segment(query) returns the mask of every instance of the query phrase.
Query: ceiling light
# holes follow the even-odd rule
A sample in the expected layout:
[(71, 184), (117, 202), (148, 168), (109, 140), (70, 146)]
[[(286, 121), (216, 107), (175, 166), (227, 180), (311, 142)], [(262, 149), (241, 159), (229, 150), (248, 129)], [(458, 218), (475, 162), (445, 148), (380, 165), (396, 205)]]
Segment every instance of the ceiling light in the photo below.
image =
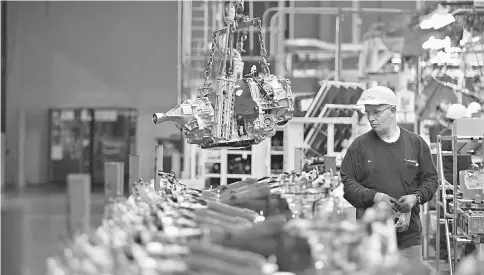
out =
[(422, 48), (425, 49), (435, 50), (440, 49), (450, 48), (451, 46), (451, 40), (449, 36), (447, 36), (443, 39), (437, 39), (433, 36), (431, 36), (428, 40), (423, 43)]
[(420, 26), (421, 29), (439, 29), (448, 25), (456, 21), (453, 15), (449, 13), (449, 9), (441, 5), (439, 5), (437, 9), (432, 13), (431, 14), (426, 16), (426, 18), (421, 21)]

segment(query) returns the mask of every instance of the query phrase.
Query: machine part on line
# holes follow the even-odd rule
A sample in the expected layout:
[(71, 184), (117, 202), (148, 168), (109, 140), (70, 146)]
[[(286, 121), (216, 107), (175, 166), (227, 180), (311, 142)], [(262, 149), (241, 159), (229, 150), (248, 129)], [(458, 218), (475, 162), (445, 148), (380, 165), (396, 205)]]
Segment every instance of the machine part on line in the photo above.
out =
[[(440, 188), (437, 194), (437, 216), (436, 259), (440, 260), (440, 237), (442, 233), (440, 229), (440, 223), (445, 225), (445, 236), (447, 248), (447, 254), (450, 271), (450, 275), (455, 274), (458, 261), (463, 257), (459, 250), (465, 244), (471, 243), (481, 245), (484, 239), (484, 205), (483, 201), (484, 193), (484, 187), (482, 183), (484, 172), (482, 167), (478, 168), (474, 167), (467, 170), (458, 171), (457, 160), (459, 156), (474, 154), (484, 150), (483, 144), (484, 120), (480, 119), (457, 118), (452, 125), (452, 136), (438, 136), (437, 151), (437, 168)], [(453, 174), (453, 184), (449, 184), (444, 178), (443, 155), (449, 155), (449, 152), (442, 151), (442, 141), (452, 142)], [(436, 272), (440, 272), (440, 265), (436, 265)], [(447, 191), (452, 191), (454, 195), (449, 195)], [(464, 112), (463, 105), (460, 109)]]

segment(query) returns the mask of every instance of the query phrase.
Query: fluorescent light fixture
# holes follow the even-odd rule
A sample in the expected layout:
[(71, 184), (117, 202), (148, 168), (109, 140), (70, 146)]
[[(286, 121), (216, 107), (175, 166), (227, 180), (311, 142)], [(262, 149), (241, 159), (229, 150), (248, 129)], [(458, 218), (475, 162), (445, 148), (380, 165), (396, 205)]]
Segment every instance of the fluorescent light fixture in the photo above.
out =
[(423, 29), (431, 29), (431, 28), (435, 29), (439, 29), (448, 25), (454, 22), (455, 22), (455, 20), (454, 16), (450, 14), (446, 14), (444, 15), (436, 13), (437, 14), (433, 14), (430, 18), (422, 20), (420, 24), (420, 28)]
[(439, 6), (436, 11), (431, 14), (424, 19), (420, 22), (420, 28), (423, 29), (439, 29), (448, 25), (456, 21), (453, 15), (449, 13), (449, 9), (440, 5)]

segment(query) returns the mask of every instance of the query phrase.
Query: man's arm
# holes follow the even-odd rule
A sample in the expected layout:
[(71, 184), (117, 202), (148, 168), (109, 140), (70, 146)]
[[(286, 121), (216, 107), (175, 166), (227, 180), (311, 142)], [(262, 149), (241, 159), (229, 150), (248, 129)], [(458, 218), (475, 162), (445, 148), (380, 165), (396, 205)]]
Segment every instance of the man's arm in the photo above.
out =
[(432, 159), (430, 149), (427, 143), (422, 139), (420, 140), (421, 146), (421, 151), (422, 153), (420, 161), (420, 169), (419, 173), (421, 178), (421, 181), (416, 190), (415, 193), (420, 199), (420, 204), (424, 204), (432, 199), (436, 192), (438, 187), (438, 178), (436, 169)]
[(373, 204), (376, 191), (365, 187), (357, 181), (357, 176), (359, 173), (359, 169), (360, 169), (358, 156), (354, 149), (350, 146), (346, 153), (341, 165), (341, 174), (342, 182), (344, 186), (344, 198), (351, 204), (356, 208), (364, 208), (369, 207)]

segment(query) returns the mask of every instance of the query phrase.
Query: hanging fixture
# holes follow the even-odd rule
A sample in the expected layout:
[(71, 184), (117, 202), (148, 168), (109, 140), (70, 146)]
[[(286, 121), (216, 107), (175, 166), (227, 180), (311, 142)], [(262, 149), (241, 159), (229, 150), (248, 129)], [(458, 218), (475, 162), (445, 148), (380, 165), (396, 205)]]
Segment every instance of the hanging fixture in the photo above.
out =
[[(251, 19), (243, 15), (243, 0), (232, 0), (227, 4), (224, 17), (227, 27), (213, 32), (212, 39), (211, 51), (205, 72), (205, 82), (198, 90), (198, 98), (191, 100), (187, 100), (177, 106), (166, 113), (154, 113), (153, 122), (157, 124), (167, 121), (173, 121), (190, 144), (196, 144), (203, 148), (239, 148), (257, 144), (275, 134), (276, 125), (285, 125), (293, 116), (294, 106), (290, 80), (271, 74), (266, 59), (267, 53), (263, 39), (261, 22), (259, 18)], [(254, 65), (251, 69), (250, 73), (244, 76), (243, 71), (244, 64), (240, 54), (243, 50), (243, 43), (246, 38), (246, 30), (251, 27), (255, 27), (260, 42), (260, 72)], [(217, 49), (223, 53), (219, 66), (219, 76), (213, 85), (210, 80), (215, 53)], [(219, 38), (224, 41), (223, 46), (219, 45)], [(232, 47), (236, 43), (236, 50)]]

